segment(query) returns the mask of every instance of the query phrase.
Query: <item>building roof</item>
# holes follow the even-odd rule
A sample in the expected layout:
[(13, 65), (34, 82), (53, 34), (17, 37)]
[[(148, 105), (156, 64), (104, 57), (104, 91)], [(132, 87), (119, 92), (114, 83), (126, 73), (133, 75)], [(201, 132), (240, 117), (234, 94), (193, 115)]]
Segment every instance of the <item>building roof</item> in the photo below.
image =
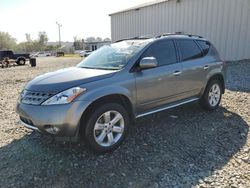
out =
[(113, 16), (112, 15), (120, 13), (129, 11), (133, 10), (137, 10), (141, 8), (157, 4), (170, 1), (171, 0), (155, 0), (153, 1), (147, 2), (139, 5), (128, 8), (120, 11), (109, 14), (109, 16)]

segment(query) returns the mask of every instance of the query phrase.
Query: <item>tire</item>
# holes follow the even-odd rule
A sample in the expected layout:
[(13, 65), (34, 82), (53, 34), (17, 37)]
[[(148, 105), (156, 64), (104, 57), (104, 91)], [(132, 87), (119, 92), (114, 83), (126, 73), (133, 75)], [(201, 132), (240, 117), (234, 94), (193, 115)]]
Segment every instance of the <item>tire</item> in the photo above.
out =
[[(125, 138), (128, 131), (129, 122), (129, 117), (127, 112), (122, 105), (114, 103), (108, 103), (97, 107), (91, 112), (86, 124), (85, 130), (83, 134), (85, 140), (88, 146), (93, 150), (97, 152), (109, 152), (115, 149), (122, 143)], [(118, 120), (116, 124), (114, 120)], [(114, 123), (112, 123), (112, 119), (113, 121)]]
[(25, 59), (18, 59), (17, 62), (18, 65), (25, 65), (26, 62)]
[(200, 100), (200, 104), (205, 110), (209, 110), (209, 111), (217, 109), (220, 103), (222, 95), (222, 91), (223, 91), (221, 82), (219, 80), (215, 79), (213, 80), (212, 80), (208, 83), (204, 93), (201, 99)]

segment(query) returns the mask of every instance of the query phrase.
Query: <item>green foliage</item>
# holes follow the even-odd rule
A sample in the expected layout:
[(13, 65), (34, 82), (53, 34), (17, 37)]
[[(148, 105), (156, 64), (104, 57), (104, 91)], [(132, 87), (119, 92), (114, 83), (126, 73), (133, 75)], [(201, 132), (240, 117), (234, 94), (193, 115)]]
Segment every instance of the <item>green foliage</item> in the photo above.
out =
[(48, 41), (48, 37), (45, 31), (41, 32), (39, 32), (38, 37), (38, 42), (42, 48), (43, 47), (44, 47)]
[(31, 35), (27, 33), (25, 34), (26, 38), (26, 42), (22, 42), (17, 45), (16, 44), (15, 51), (20, 52), (25, 52), (42, 51), (51, 51), (56, 49), (56, 47), (52, 46), (48, 46), (46, 45), (48, 41), (48, 37), (46, 33), (46, 32), (42, 31), (44, 32), (39, 32), (38, 37), (36, 40), (32, 40), (30, 36)]
[(77, 50), (83, 50), (83, 43), (84, 41), (80, 39), (79, 39), (76, 37), (74, 37), (74, 41), (73, 45), (76, 51)]
[(16, 45), (16, 39), (10, 36), (10, 34), (6, 32), (1, 32), (0, 30), (0, 50), (11, 49), (13, 49)]
[(48, 38), (48, 37), (45, 31), (39, 32), (38, 37), (36, 40), (32, 40), (30, 34), (28, 33), (25, 34), (26, 40), (25, 42), (22, 42), (18, 44), (16, 43), (16, 39), (12, 37), (9, 33), (0, 31), (0, 50), (4, 50), (11, 49), (18, 52), (24, 52), (43, 51), (47, 50), (50, 51), (54, 50), (58, 47), (54, 46), (47, 46)]

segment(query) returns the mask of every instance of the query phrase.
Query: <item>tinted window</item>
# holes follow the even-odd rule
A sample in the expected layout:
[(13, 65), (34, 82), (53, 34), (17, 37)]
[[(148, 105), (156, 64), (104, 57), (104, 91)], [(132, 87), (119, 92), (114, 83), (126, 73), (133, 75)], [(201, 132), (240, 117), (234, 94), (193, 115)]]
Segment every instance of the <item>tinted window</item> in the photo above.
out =
[(203, 56), (201, 51), (199, 47), (193, 40), (178, 40), (177, 43), (180, 51), (181, 61), (189, 60), (199, 58)]
[(209, 51), (210, 47), (210, 46), (209, 42), (203, 41), (197, 41), (200, 46), (203, 50), (204, 55), (207, 55)]
[(152, 44), (147, 50), (144, 54), (143, 57), (155, 57), (158, 62), (159, 66), (171, 64), (177, 62), (176, 52), (175, 49), (173, 41), (167, 40), (163, 41), (159, 41), (155, 43)]

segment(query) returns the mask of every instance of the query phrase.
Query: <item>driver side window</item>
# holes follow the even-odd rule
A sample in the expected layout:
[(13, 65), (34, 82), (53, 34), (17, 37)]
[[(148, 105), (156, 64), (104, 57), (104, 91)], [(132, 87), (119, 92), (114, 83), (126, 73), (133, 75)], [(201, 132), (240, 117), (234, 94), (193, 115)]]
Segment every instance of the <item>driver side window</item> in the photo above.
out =
[(172, 64), (177, 62), (176, 50), (175, 49), (174, 42), (170, 40), (161, 40), (163, 41), (158, 41), (154, 43), (150, 46), (149, 47), (144, 53), (142, 57), (142, 58), (147, 57), (155, 57), (157, 61), (159, 66), (162, 66)]

